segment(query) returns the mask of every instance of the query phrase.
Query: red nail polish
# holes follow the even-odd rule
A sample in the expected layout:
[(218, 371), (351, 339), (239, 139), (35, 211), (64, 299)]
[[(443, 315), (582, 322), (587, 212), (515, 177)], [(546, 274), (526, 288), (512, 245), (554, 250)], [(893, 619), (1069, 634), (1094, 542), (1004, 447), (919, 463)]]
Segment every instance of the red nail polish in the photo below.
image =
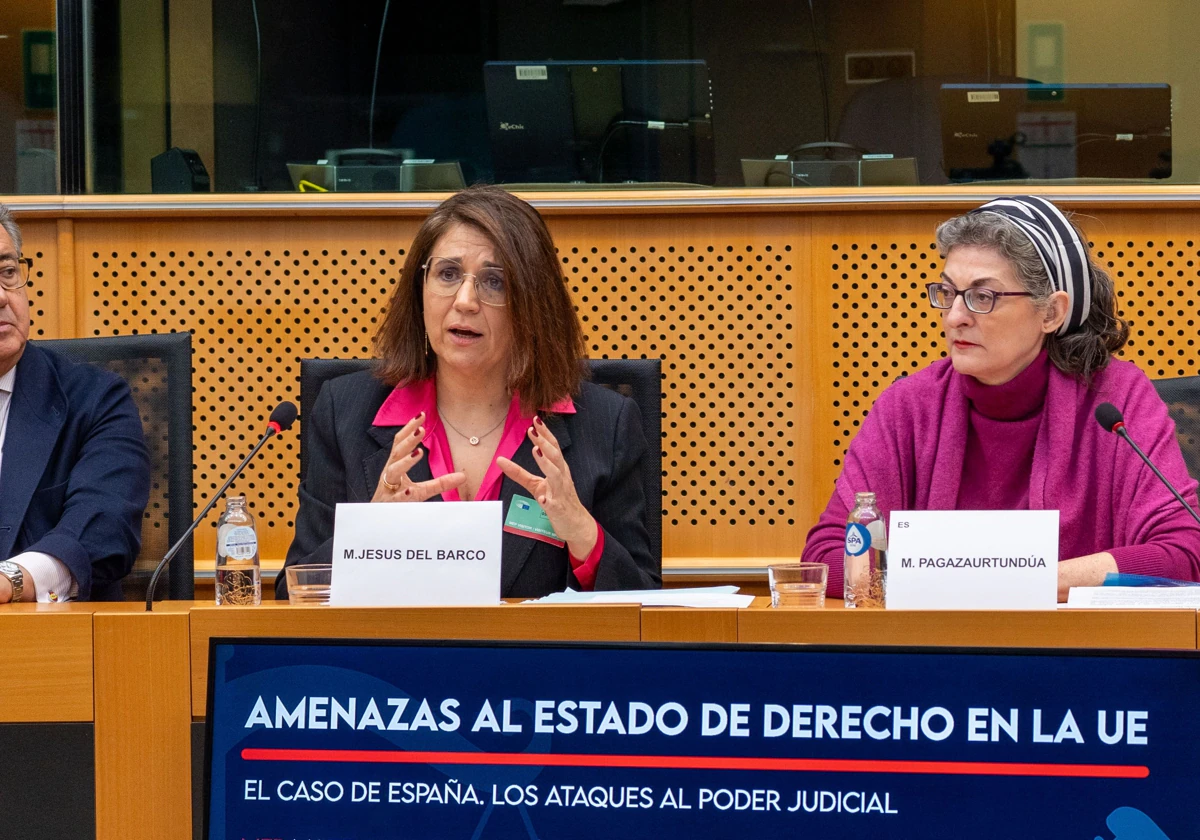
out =
[(530, 434), (535, 437), (537, 437), (538, 433), (536, 428), (532, 426), (531, 426), (529, 430)]
[(534, 422), (539, 425), (544, 425), (544, 424), (540, 417), (535, 415)]
[(543, 453), (540, 447), (535, 449), (536, 452), (539, 457), (543, 457)]

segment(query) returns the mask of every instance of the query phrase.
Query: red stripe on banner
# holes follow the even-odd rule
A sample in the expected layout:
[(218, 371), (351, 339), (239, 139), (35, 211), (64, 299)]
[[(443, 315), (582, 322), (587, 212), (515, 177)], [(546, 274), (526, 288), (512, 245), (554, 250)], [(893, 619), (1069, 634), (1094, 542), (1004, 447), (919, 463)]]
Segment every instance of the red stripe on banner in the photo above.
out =
[(246, 761), (288, 761), (452, 765), (485, 765), (728, 770), (964, 775), (1142, 779), (1150, 776), (1147, 766), (1119, 765), (930, 761), (720, 757), (716, 756), (660, 756), (575, 754), (442, 752), (436, 751), (391, 751), (246, 748), (240, 755)]

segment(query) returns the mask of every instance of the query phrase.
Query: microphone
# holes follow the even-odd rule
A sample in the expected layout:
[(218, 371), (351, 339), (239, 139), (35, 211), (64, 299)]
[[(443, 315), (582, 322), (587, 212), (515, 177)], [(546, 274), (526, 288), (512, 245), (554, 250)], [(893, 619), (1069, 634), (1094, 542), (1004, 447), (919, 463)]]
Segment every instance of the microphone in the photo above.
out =
[(208, 513), (269, 439), (289, 429), (298, 417), (298, 410), (292, 402), (284, 401), (277, 406), (271, 414), (267, 424), (267, 429), (252, 450), (233, 471), (223, 485), (214, 495), (182, 536), (171, 547), (155, 568), (148, 587), (146, 598), (146, 612), (153, 611), (153, 598), (158, 580), (164, 570)]
[(1188, 503), (1141, 449), (1132, 439), (1127, 431), (1121, 411), (1110, 403), (1103, 403), (1095, 409), (1095, 417), (1098, 423), (1107, 431), (1115, 433), (1126, 441), (1194, 519), (1200, 524), (1200, 515)]

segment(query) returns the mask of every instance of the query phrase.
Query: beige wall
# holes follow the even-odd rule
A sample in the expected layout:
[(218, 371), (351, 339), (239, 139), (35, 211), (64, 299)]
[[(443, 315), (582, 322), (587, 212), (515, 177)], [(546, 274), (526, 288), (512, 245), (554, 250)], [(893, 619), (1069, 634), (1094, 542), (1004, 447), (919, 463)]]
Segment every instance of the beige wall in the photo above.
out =
[(1172, 137), (1173, 183), (1200, 183), (1200, 64), (1195, 57), (1196, 44), (1200, 42), (1200, 4), (1193, 0), (1073, 0), (1016, 0), (1017, 16), (1016, 46), (1019, 75), (1026, 75), (1028, 67), (1026, 24), (1041, 22), (1058, 22), (1064, 24), (1064, 83), (1166, 83), (1172, 86), (1173, 116)]
[(167, 82), (163, 5), (161, 0), (122, 0), (120, 10), (120, 35), (121, 97), (124, 191), (132, 193), (151, 192), (150, 159), (167, 148), (167, 126), (166, 122)]

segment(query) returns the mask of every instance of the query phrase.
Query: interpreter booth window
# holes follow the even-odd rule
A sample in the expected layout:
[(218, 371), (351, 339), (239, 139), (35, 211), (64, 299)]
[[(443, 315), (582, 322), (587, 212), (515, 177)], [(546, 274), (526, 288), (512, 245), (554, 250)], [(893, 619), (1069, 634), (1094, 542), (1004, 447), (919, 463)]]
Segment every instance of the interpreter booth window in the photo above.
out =
[[(545, 190), (857, 187), (941, 186), (979, 182), (1156, 184), (1200, 182), (1200, 65), (1192, 58), (1200, 27), (1193, 0), (772, 0), (454, 0), (417, 4), (370, 0), (90, 0), (90, 186), (94, 192), (421, 192), (487, 181)], [(24, 21), (10, 25), (0, 53), (14, 70), (4, 76), (0, 160), (47, 147), (39, 127), (52, 123), (53, 111), (28, 107), (16, 59)], [(49, 8), (12, 0), (30, 13), (29, 29), (50, 27)]]
[(53, 194), (57, 192), (57, 153), (55, 2), (51, 0), (5, 0), (0, 5), (0, 194)]

